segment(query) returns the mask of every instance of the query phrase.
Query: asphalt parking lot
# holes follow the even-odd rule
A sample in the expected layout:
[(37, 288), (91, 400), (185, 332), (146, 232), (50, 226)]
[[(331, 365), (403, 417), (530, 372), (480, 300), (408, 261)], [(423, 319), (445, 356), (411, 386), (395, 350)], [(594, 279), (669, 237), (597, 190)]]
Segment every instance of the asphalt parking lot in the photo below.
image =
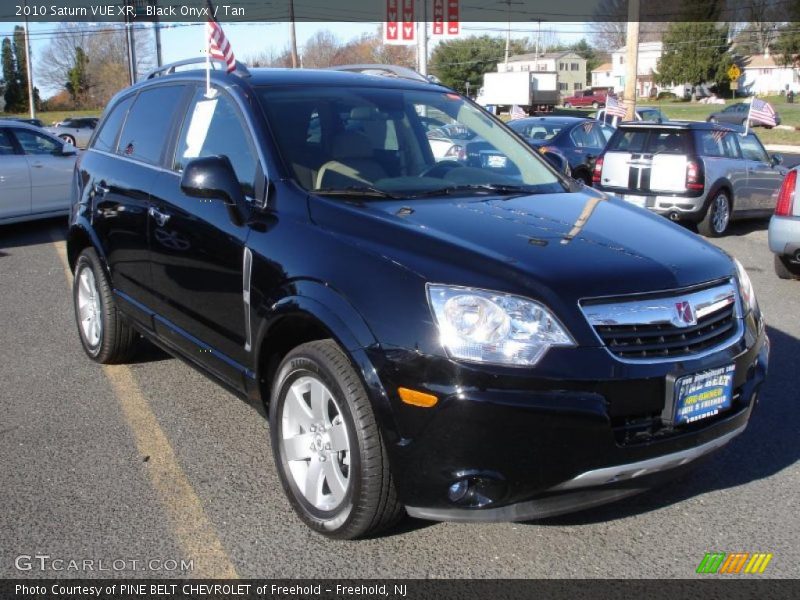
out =
[(800, 561), (798, 502), (800, 495), (800, 394), (796, 370), (800, 347), (800, 282), (781, 281), (774, 275), (765, 222), (739, 224), (718, 244), (743, 262), (752, 278), (768, 320), (773, 349), (769, 380), (747, 432), (684, 478), (664, 487), (604, 508), (541, 522), (479, 525), (422, 522), (409, 519), (384, 537), (355, 542), (332, 542), (313, 533), (294, 516), (273, 468), (266, 421), (253, 409), (179, 361), (154, 349), (146, 351), (134, 365), (101, 367), (88, 360), (81, 349), (73, 320), (71, 296), (62, 258), (64, 219), (0, 227), (0, 416), (0, 577), (109, 576), (109, 572), (56, 571), (19, 570), (19, 556), (45, 555), (66, 561), (192, 560), (192, 570), (124, 568), (117, 576), (267, 577), (534, 577), (691, 578), (706, 551), (770, 552), (775, 555), (763, 577), (798, 577)]

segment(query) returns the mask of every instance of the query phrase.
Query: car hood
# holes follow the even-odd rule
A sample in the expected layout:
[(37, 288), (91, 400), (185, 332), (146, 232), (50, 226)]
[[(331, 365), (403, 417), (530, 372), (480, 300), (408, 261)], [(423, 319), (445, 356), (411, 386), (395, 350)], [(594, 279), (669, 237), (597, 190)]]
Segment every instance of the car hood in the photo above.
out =
[(356, 205), (312, 197), (311, 216), (321, 226), (352, 237), (361, 246), (368, 245), (393, 262), (414, 271), (428, 281), (460, 285), (492, 285), (510, 291), (573, 302), (585, 298), (675, 289), (731, 276), (734, 268), (727, 254), (676, 224), (593, 189), (580, 192), (509, 197), (479, 197), (368, 202)]

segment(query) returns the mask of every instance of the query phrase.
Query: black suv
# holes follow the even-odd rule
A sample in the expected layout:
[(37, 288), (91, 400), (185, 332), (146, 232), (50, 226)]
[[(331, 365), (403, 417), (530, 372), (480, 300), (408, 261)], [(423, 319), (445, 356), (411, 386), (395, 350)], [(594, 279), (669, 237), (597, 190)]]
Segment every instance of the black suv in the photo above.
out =
[[(85, 353), (100, 364), (127, 360), (141, 335), (193, 365), (235, 393), (268, 411), (275, 462), (287, 495), (306, 524), (330, 537), (353, 538), (390, 526), (405, 512), (426, 519), (486, 521), (531, 519), (589, 507), (636, 493), (731, 440), (745, 428), (767, 370), (768, 346), (764, 323), (746, 271), (726, 254), (674, 224), (560, 175), (503, 123), (448, 88), (425, 81), (338, 71), (247, 69), (239, 65), (233, 75), (215, 71), (207, 92), (204, 71), (164, 69), (114, 97), (76, 170), (68, 244), (78, 328)], [(469, 129), (487, 143), (473, 164), (435, 157), (423, 121), (431, 117)]]

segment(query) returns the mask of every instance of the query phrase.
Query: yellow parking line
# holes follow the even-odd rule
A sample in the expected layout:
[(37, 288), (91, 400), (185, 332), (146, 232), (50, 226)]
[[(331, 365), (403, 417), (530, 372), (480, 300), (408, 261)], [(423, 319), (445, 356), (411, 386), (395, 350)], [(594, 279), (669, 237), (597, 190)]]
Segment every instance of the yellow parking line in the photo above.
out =
[[(237, 578), (238, 574), (226, 553), (213, 525), (205, 514), (201, 501), (180, 466), (172, 446), (136, 382), (130, 368), (124, 365), (103, 365), (103, 372), (109, 380), (122, 409), (126, 421), (134, 437), (137, 449), (142, 457), (149, 457), (146, 468), (150, 481), (166, 511), (170, 520), (172, 532), (187, 558), (194, 560), (194, 571), (189, 575), (196, 578)], [(53, 243), (64, 267), (68, 283), (71, 284), (72, 275), (68, 264), (65, 243), (52, 231)]]

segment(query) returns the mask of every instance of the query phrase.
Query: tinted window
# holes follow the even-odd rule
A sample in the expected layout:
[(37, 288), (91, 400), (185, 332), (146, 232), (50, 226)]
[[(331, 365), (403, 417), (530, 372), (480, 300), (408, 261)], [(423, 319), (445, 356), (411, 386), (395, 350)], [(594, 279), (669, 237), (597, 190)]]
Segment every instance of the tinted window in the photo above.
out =
[(214, 99), (206, 99), (204, 88), (198, 90), (187, 114), (177, 147), (174, 168), (181, 171), (192, 158), (211, 156), (227, 156), (231, 162), (245, 194), (254, 197), (254, 186), (258, 161), (256, 153), (248, 132), (231, 98), (224, 94), (218, 94)]
[(132, 95), (116, 104), (112, 111), (105, 119), (98, 135), (93, 143), (93, 147), (99, 150), (110, 152), (115, 152), (116, 148), (116, 142), (118, 134), (127, 114), (128, 109), (132, 103), (133, 97)]
[(621, 130), (620, 134), (612, 140), (609, 150), (613, 150), (635, 152), (643, 152), (646, 141), (648, 132), (637, 130)]
[(173, 121), (175, 111), (184, 90), (183, 86), (163, 86), (145, 90), (140, 93), (134, 102), (124, 126), (118, 146), (119, 153), (132, 158), (155, 164), (159, 163), (167, 140), (170, 127)]
[(576, 147), (581, 148), (594, 148), (599, 149), (605, 146), (606, 141), (600, 130), (600, 124), (595, 121), (588, 121), (572, 129), (570, 136)]
[(18, 141), (23, 148), (25, 154), (32, 155), (51, 155), (60, 153), (63, 145), (47, 136), (30, 130), (20, 129), (14, 129), (14, 133)]
[(699, 132), (700, 148), (702, 155), (712, 157), (738, 158), (738, 151), (735, 139), (736, 134), (732, 132), (720, 130), (714, 131), (703, 131)]
[(0, 130), (0, 155), (11, 155), (15, 154), (15, 149), (10, 136), (5, 130)]
[(744, 158), (750, 160), (769, 163), (769, 157), (759, 141), (754, 135), (750, 134), (743, 137), (740, 136), (739, 143)]
[(650, 153), (671, 154), (684, 154), (688, 152), (687, 145), (688, 135), (688, 131), (661, 130), (659, 131), (652, 131), (648, 143), (646, 151)]
[(620, 134), (612, 139), (609, 149), (619, 151), (667, 154), (680, 154), (689, 153), (689, 132), (685, 130), (665, 129), (654, 129), (649, 131), (645, 130), (621, 130)]

